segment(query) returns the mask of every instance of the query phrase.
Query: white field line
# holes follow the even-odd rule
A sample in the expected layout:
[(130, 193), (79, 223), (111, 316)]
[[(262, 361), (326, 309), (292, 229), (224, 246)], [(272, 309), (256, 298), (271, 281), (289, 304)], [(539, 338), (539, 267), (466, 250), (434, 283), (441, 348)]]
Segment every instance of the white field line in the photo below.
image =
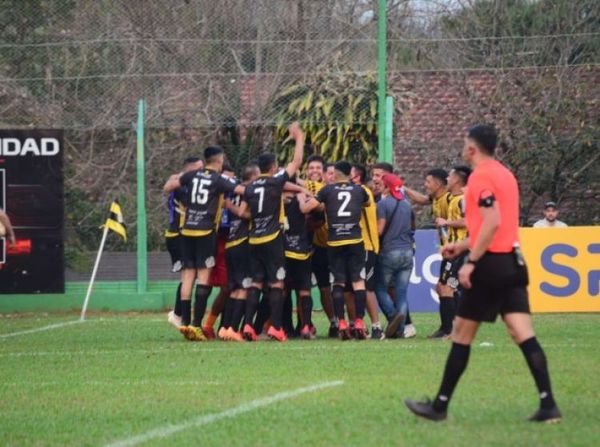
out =
[(164, 438), (193, 427), (204, 426), (222, 419), (230, 418), (259, 408), (268, 406), (280, 401), (285, 401), (307, 393), (318, 391), (328, 388), (342, 385), (344, 381), (334, 381), (330, 382), (324, 382), (313, 385), (275, 394), (266, 398), (256, 399), (232, 408), (216, 413), (205, 415), (185, 423), (160, 427), (139, 435), (123, 439), (108, 444), (104, 447), (123, 447), (134, 446), (158, 438)]
[(34, 333), (51, 330), (71, 325), (76, 324), (83, 323), (84, 321), (78, 319), (78, 320), (69, 321), (60, 323), (53, 324), (41, 327), (20, 331), (4, 334), (0, 334), (0, 339), (4, 339), (12, 337)]

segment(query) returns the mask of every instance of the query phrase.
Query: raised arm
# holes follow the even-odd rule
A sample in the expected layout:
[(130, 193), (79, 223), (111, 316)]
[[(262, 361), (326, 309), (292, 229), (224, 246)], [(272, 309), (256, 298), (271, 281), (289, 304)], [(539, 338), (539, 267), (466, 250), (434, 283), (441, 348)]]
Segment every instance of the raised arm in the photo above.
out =
[(291, 137), (295, 140), (295, 144), (294, 155), (293, 159), (286, 168), (287, 173), (289, 177), (292, 177), (300, 168), (302, 164), (304, 152), (304, 134), (300, 127), (299, 123), (296, 121), (289, 126), (289, 132)]

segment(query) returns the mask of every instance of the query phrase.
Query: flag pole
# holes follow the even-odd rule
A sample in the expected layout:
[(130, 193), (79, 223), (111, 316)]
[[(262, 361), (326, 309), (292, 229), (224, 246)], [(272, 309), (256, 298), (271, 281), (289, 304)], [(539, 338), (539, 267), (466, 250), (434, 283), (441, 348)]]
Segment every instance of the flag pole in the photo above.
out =
[(97, 255), (94, 267), (92, 273), (89, 285), (87, 291), (80, 318), (80, 321), (84, 321), (87, 308), (93, 285), (96, 275), (100, 260), (103, 251), (109, 228), (105, 223), (104, 230), (99, 249)]

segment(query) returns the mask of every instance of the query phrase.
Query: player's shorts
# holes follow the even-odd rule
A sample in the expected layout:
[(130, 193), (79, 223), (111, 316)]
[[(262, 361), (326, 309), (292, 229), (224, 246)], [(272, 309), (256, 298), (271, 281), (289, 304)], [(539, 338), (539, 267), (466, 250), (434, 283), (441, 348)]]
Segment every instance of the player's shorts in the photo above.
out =
[(216, 263), (215, 254), (216, 256), (216, 243), (217, 237), (215, 231), (205, 236), (181, 236), (181, 243), (183, 266), (187, 269), (202, 269), (213, 268)]
[(239, 244), (225, 250), (225, 254), (228, 280), (228, 287), (230, 291), (250, 287), (252, 282), (252, 274), (250, 264), (250, 246), (247, 240)]
[(457, 316), (474, 321), (494, 322), (499, 314), (504, 315), (510, 313), (530, 313), (527, 288), (528, 282), (527, 266), (518, 266), (514, 253), (486, 253), (478, 262), (471, 276), (472, 287), (464, 290), (458, 306)]
[(209, 280), (209, 285), (213, 287), (227, 287), (228, 283), (228, 279), (226, 263), (225, 256), (225, 247), (227, 236), (220, 232), (219, 231), (217, 238), (216, 260), (216, 264), (211, 273)]
[(301, 260), (290, 258), (286, 258), (286, 287), (290, 290), (311, 290), (312, 286), (312, 267), (310, 258), (305, 260)]
[(314, 274), (318, 288), (330, 287), (330, 274), (327, 248), (318, 246), (314, 246), (314, 251), (311, 259), (312, 269), (312, 273)]
[(170, 256), (171, 260), (172, 266), (175, 266), (177, 262), (181, 262), (182, 258), (181, 239), (181, 235), (176, 235), (178, 236), (165, 237), (166, 246)]
[(452, 260), (444, 260), (442, 263), (442, 268), (440, 273), (439, 282), (440, 284), (448, 286), (455, 290), (459, 287), (458, 272), (463, 265), (465, 261), (466, 254), (464, 254)]
[(339, 246), (329, 247), (328, 250), (329, 265), (334, 284), (346, 284), (347, 281), (354, 282), (366, 279), (365, 262), (366, 255), (364, 245), (361, 241), (360, 243)]
[[(377, 254), (373, 251), (369, 251), (365, 250), (365, 276), (366, 274), (365, 283), (365, 287), (367, 291), (374, 291), (375, 283), (375, 268), (377, 260)], [(347, 280), (345, 290), (347, 292), (353, 291), (352, 282)]]
[(285, 266), (284, 245), (283, 234), (281, 231), (278, 236), (271, 241), (261, 244), (250, 244), (251, 262), (251, 269), (253, 282), (260, 283), (265, 282), (269, 284), (285, 280), (286, 275)]

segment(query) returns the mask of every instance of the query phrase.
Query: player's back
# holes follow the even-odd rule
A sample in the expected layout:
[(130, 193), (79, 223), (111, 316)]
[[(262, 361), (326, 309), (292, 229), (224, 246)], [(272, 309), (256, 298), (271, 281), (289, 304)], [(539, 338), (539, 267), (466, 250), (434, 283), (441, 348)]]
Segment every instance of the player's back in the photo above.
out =
[(183, 227), (182, 234), (192, 236), (206, 234), (217, 228), (221, 215), (223, 200), (223, 193), (232, 191), (235, 187), (235, 182), (213, 170), (207, 169), (201, 169), (184, 174), (180, 179), (180, 183), (187, 188), (187, 194), (186, 201), (187, 205), (185, 221)]
[(248, 185), (244, 194), (244, 199), (247, 203), (251, 214), (250, 243), (255, 244), (265, 243), (275, 238), (280, 232), (283, 221), (282, 194), (284, 185), (289, 178), (285, 170), (274, 176), (269, 176), (263, 175)]
[(341, 182), (325, 186), (317, 195), (317, 199), (325, 205), (326, 218), (329, 229), (329, 239), (328, 244), (332, 246), (358, 242), (362, 240), (360, 227), (359, 223), (361, 218), (363, 206), (369, 199), (367, 193), (361, 186), (353, 184), (349, 182)]

